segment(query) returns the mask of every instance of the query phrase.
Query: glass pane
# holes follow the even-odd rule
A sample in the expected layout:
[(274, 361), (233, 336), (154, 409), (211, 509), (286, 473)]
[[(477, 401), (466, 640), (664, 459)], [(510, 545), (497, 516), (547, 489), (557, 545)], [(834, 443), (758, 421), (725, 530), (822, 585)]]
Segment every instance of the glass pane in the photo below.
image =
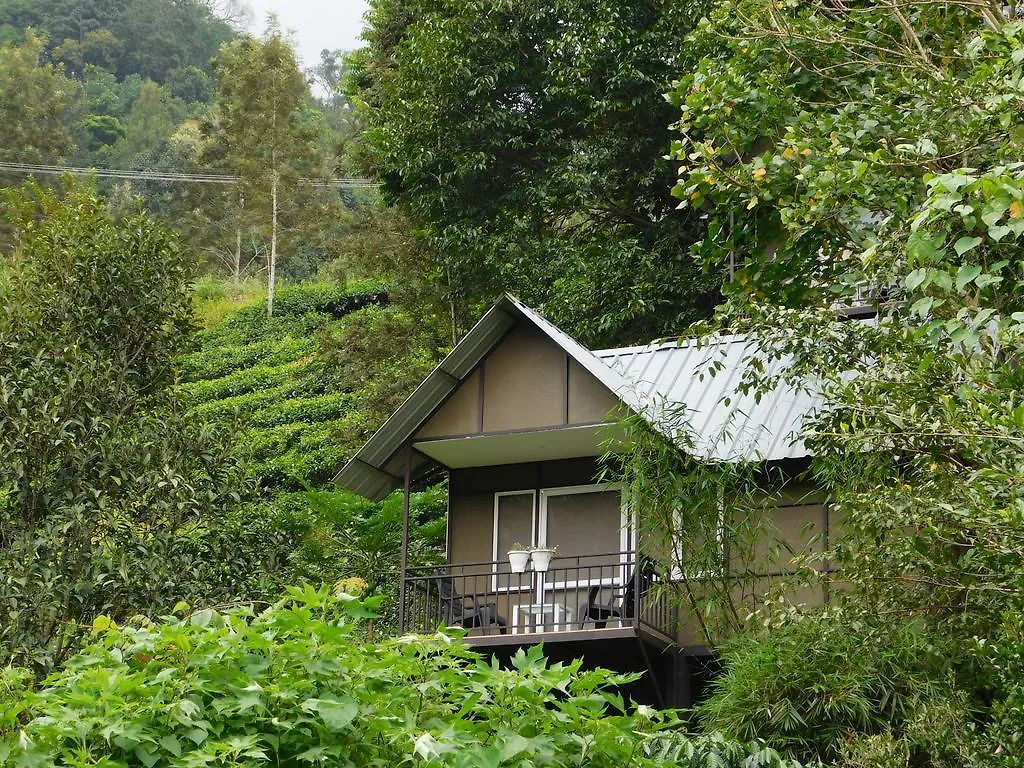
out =
[(520, 581), (525, 588), (530, 584), (529, 573), (520, 576), (515, 574), (509, 575), (511, 570), (507, 555), (513, 544), (521, 544), (529, 548), (533, 541), (533, 493), (497, 496), (497, 566), (499, 587), (518, 586)]
[(558, 546), (559, 551), (557, 559), (553, 561), (546, 582), (590, 582), (613, 578), (621, 578), (618, 568), (611, 567), (620, 563), (621, 542), (621, 493), (617, 490), (547, 496), (547, 521), (546, 540), (549, 546)]

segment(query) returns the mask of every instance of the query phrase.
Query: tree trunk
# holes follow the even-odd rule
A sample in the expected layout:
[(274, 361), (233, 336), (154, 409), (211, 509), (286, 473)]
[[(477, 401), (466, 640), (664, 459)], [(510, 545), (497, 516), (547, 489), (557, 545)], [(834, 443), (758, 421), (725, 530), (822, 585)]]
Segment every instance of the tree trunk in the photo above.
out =
[(236, 236), (234, 256), (233, 277), (235, 283), (240, 283), (241, 263), (241, 228), (240, 225), (236, 227)]
[(278, 176), (276, 170), (272, 174), (272, 221), (270, 250), (268, 260), (268, 281), (267, 314), (268, 318), (273, 316), (273, 307), (276, 279), (277, 235), (278, 209)]

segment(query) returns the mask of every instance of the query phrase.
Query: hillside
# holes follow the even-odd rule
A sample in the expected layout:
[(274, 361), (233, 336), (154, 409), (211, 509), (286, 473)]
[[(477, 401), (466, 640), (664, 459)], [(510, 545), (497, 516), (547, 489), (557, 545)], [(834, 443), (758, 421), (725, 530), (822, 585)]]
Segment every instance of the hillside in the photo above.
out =
[(277, 295), (274, 318), (267, 320), (265, 300), (258, 300), (227, 316), (218, 326), (197, 334), (198, 349), (180, 360), (181, 382), (176, 389), (190, 412), (206, 422), (233, 422), (243, 434), (242, 441), (255, 476), (262, 487), (297, 488), (307, 483), (317, 485), (329, 479), (352, 447), (350, 437), (359, 437), (355, 425), (363, 420), (360, 389), (365, 383), (349, 380), (332, 369), (329, 357), (322, 353), (326, 340), (379, 311), (388, 302), (385, 287), (374, 282), (352, 285), (306, 284), (282, 289)]

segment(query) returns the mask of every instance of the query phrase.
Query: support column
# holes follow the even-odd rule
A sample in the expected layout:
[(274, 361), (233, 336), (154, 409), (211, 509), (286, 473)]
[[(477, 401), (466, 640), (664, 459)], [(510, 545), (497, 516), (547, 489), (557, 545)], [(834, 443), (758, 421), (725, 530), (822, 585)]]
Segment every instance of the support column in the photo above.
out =
[(400, 632), (406, 632), (405, 618), (407, 590), (406, 592), (406, 583), (408, 560), (410, 503), (411, 473), (412, 448), (411, 443), (406, 443), (404, 447), (405, 460), (404, 465), (403, 507), (402, 526), (402, 539), (400, 561), (400, 574), (398, 619)]

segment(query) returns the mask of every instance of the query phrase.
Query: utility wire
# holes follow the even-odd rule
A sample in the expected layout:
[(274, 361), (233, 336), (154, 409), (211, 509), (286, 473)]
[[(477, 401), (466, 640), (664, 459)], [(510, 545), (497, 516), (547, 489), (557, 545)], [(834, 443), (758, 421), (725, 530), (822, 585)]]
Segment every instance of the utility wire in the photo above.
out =
[[(0, 161), (0, 172), (8, 172), (51, 175), (61, 175), (66, 174), (131, 180), (194, 183), (219, 184), (234, 184), (241, 180), (237, 176), (222, 174), (184, 173), (168, 171), (153, 171), (97, 168), (70, 166), (34, 164)], [(310, 186), (352, 188), (377, 188), (379, 184), (369, 179), (351, 177), (332, 179), (299, 178), (299, 182)]]

